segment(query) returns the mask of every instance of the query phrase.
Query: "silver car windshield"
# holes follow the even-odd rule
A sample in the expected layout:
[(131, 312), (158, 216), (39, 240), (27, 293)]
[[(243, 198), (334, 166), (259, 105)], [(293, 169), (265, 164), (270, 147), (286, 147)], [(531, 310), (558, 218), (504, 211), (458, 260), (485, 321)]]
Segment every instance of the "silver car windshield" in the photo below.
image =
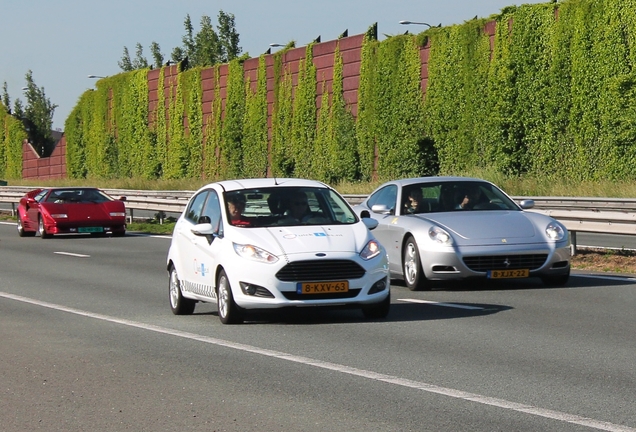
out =
[(471, 210), (476, 211), (499, 210), (521, 210), (508, 196), (495, 186), (487, 182), (469, 181), (449, 181), (447, 182), (423, 183), (408, 185), (402, 188), (402, 214), (427, 213)]
[(228, 219), (232, 225), (248, 228), (278, 226), (319, 225), (348, 224), (354, 224), (359, 220), (349, 205), (342, 197), (332, 190), (327, 188), (307, 187), (274, 187), (270, 188), (248, 189), (236, 191), (225, 192), (224, 197)]

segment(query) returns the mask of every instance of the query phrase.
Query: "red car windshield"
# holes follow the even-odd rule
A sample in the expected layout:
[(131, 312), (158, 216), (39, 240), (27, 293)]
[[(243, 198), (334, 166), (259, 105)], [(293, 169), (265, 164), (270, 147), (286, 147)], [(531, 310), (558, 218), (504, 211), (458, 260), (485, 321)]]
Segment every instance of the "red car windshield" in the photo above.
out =
[(44, 202), (61, 203), (67, 204), (70, 203), (100, 203), (110, 201), (112, 199), (97, 189), (66, 189), (62, 190), (52, 190)]

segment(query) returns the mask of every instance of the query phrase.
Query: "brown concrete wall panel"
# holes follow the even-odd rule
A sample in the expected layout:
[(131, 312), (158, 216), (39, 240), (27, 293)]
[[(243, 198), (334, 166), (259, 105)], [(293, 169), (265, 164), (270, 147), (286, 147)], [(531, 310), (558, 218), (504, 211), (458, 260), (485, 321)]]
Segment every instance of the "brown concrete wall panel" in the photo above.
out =
[(283, 61), (284, 63), (296, 61), (302, 59), (304, 59), (306, 55), (306, 47), (300, 47), (298, 48), (290, 49), (284, 53), (284, 57)]
[(359, 62), (344, 63), (342, 72), (343, 78), (354, 77), (358, 77), (360, 72), (360, 70), (361, 62), (357, 61)]
[(362, 48), (357, 48), (359, 49), (354, 49), (347, 51), (340, 51), (340, 55), (342, 58), (342, 63), (346, 64), (353, 63), (360, 63), (361, 60), (362, 62)]
[(334, 64), (334, 54), (333, 52), (326, 55), (323, 55), (318, 57), (314, 57), (313, 62), (315, 67), (319, 70), (323, 69), (332, 68)]
[(36, 169), (37, 171), (38, 166), (37, 159), (26, 160), (26, 168), (29, 169)]
[(345, 92), (351, 90), (357, 90), (359, 87), (360, 76), (352, 76), (351, 77), (343, 78), (343, 89)]
[(339, 39), (339, 47), (341, 52), (346, 51), (350, 49), (359, 49), (362, 45), (364, 37), (364, 34), (358, 34), (360, 35), (355, 35), (344, 38)]
[(329, 41), (320, 43), (314, 45), (312, 53), (314, 58), (325, 55), (332, 54), (334, 53), (338, 44), (338, 40)]

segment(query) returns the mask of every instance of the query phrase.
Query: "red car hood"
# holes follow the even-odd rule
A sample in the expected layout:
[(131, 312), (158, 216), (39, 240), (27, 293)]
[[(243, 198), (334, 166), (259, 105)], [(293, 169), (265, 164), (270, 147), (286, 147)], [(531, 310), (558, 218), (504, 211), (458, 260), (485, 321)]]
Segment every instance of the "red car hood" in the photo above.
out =
[(41, 208), (46, 210), (50, 215), (57, 214), (66, 214), (68, 217), (67, 222), (74, 222), (90, 220), (94, 221), (109, 220), (113, 219), (110, 215), (111, 212), (120, 212), (125, 213), (125, 207), (123, 202), (117, 201), (112, 201), (103, 203), (79, 203), (65, 204), (47, 203), (41, 204)]

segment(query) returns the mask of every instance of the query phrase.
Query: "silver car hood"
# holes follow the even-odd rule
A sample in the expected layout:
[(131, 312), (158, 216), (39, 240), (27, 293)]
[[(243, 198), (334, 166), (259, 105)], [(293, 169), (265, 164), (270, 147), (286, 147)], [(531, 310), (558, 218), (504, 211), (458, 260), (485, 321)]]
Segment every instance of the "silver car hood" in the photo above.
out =
[(462, 211), (431, 214), (419, 216), (436, 224), (462, 239), (467, 240), (462, 243), (486, 244), (490, 239), (495, 245), (503, 242), (525, 243), (544, 242), (545, 238), (523, 211), (489, 211)]

